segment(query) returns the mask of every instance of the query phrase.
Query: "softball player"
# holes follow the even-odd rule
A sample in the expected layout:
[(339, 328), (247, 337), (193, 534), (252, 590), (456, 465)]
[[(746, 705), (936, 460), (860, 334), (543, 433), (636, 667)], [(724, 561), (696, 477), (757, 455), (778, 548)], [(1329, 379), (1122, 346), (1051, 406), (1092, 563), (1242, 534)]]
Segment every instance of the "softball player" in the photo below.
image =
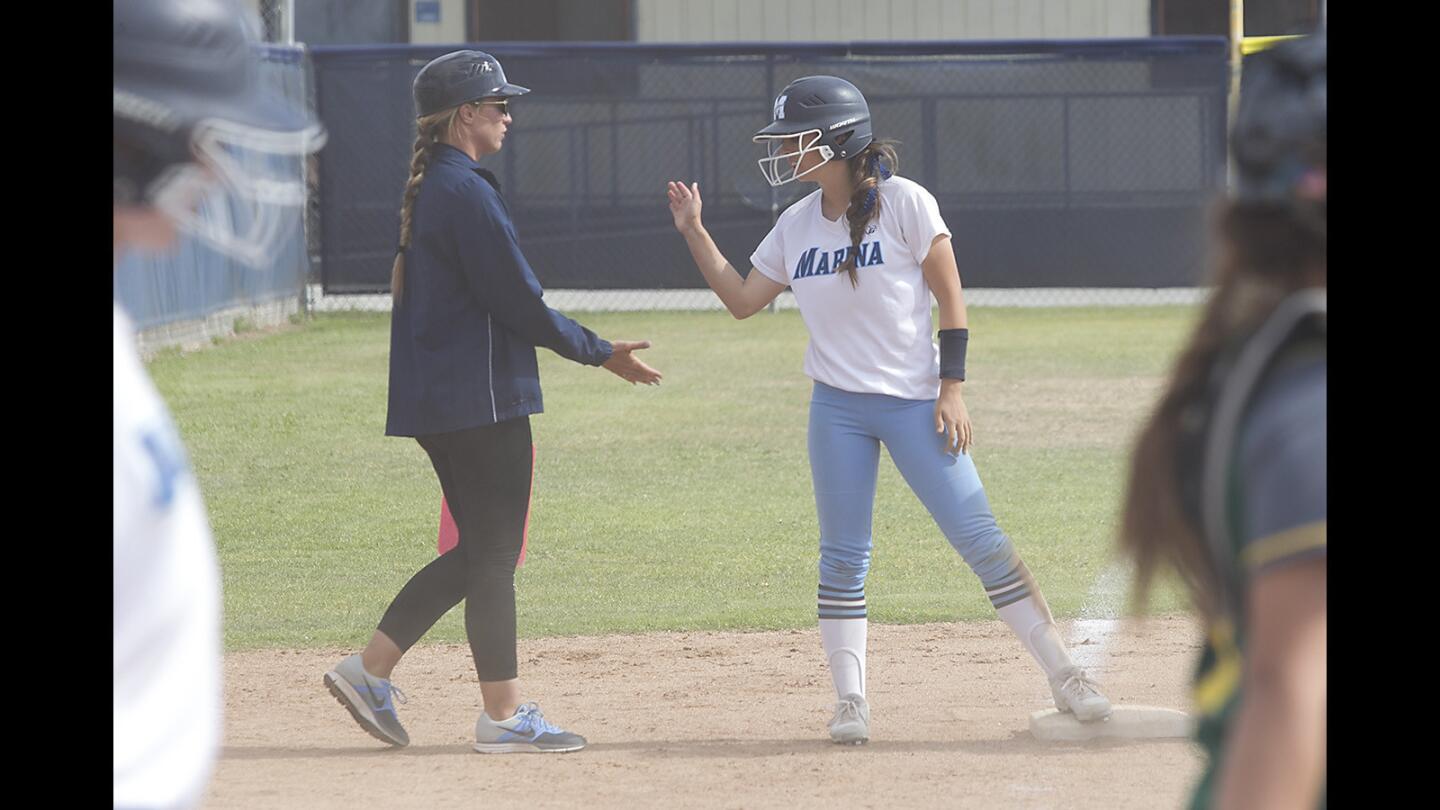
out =
[(418, 117), (413, 159), (401, 211), (400, 247), (392, 273), (393, 300), (387, 435), (415, 438), (431, 460), (460, 533), (457, 546), (416, 573), (393, 600), (364, 652), (347, 657), (323, 677), (325, 684), (367, 732), (394, 747), (409, 744), (391, 697), (405, 698), (388, 680), (399, 659), (448, 610), (465, 600), (465, 626), (485, 708), (476, 723), (475, 750), (486, 753), (577, 751), (585, 739), (549, 723), (535, 703), (523, 703), (517, 677), (514, 572), (528, 524), (534, 453), (529, 416), (543, 411), (536, 356), (537, 345), (582, 364), (601, 366), (631, 383), (657, 384), (662, 376), (632, 354), (649, 342), (608, 342), (544, 304), (542, 289), (522, 254), (498, 180), (476, 161), (501, 149), (512, 119), (509, 104), (529, 89), (509, 83), (498, 61), (482, 51), (460, 50), (437, 58), (420, 69), (412, 89)]
[[(218, 747), (221, 724), (220, 581), (214, 546), (201, 497), (176, 430), (137, 353), (133, 325), (117, 303), (114, 309), (113, 538), (113, 799), (115, 808), (179, 808), (199, 805)], [(292, 177), (257, 177), (258, 167), (238, 169), (232, 150), (274, 157), (302, 155), (323, 144), (322, 132), (302, 108), (264, 94), (240, 8), (224, 0), (114, 0), (113, 244), (116, 259), (129, 252), (164, 253), (172, 249), (181, 229), (235, 259), (262, 264), (272, 255), (282, 229), (229, 230), (239, 220), (255, 225), (299, 220), (299, 210), (275, 202), (303, 203), (304, 185)], [(197, 210), (210, 195), (222, 195), (229, 210), (244, 216), (202, 219)], [(261, 185), (268, 191), (263, 200), (251, 193)]]
[[(791, 286), (810, 336), (803, 369), (814, 380), (808, 442), (821, 537), (817, 603), (822, 644), (839, 700), (828, 730), (836, 743), (864, 743), (869, 737), (869, 708), (865, 698), (866, 618), (864, 583), (870, 561), (872, 513), (881, 443), (953, 546), (981, 580), (996, 610), (1047, 674), (1057, 707), (1087, 721), (1107, 718), (1111, 706), (1084, 671), (1072, 663), (1042, 595), (1009, 538), (998, 528), (969, 454), (971, 425), (961, 391), (968, 334), (966, 312), (949, 233), (931, 193), (895, 172), (898, 161), (893, 145), (874, 140), (868, 105), (857, 87), (837, 77), (813, 76), (792, 81), (774, 102), (772, 122), (753, 137), (769, 148), (759, 167), (773, 187), (801, 179), (821, 187), (790, 206), (751, 256), (752, 271), (743, 279), (725, 260), (702, 225), (699, 184), (669, 183), (671, 213), (706, 281), (736, 318), (749, 317)], [(930, 340), (932, 291), (940, 307), (939, 348)]]
[(1207, 626), (1208, 641), (1195, 676), (1194, 699), (1199, 717), (1196, 734), (1209, 759), (1191, 807), (1324, 807), (1326, 794), (1327, 462), (1327, 48), (1322, 32), (1245, 58), (1239, 107), (1230, 138), (1236, 181), (1218, 219), (1225, 255), (1208, 302), (1157, 410), (1135, 446), (1121, 544), (1135, 560), (1141, 599), (1158, 567), (1174, 566), (1182, 575)]

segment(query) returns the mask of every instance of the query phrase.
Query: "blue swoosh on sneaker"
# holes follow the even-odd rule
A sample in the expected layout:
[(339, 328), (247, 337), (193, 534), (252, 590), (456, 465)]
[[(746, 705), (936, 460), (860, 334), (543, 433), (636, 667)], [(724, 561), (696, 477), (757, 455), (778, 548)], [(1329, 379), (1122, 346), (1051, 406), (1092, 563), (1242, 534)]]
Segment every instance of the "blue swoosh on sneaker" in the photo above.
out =
[[(356, 685), (357, 691), (364, 695), (366, 700), (374, 710), (394, 712), (390, 697), (390, 693), (389, 689), (383, 688), (376, 688), (365, 685)], [(375, 699), (377, 695), (381, 698), (378, 700)]]
[(531, 730), (519, 731), (505, 730), (501, 735), (497, 741), (500, 742), (509, 742), (515, 740), (522, 740), (528, 742), (536, 742), (546, 732)]

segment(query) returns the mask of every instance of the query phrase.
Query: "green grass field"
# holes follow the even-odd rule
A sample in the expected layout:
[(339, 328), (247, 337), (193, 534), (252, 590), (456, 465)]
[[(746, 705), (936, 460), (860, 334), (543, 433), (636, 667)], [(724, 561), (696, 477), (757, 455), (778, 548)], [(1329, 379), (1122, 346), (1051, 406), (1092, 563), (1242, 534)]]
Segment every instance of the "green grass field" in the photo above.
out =
[[(585, 313), (576, 318), (605, 338), (653, 340), (645, 359), (666, 375), (661, 387), (629, 386), (608, 373), (539, 352), (547, 412), (532, 419), (539, 455), (527, 561), (517, 575), (519, 633), (524, 637), (661, 630), (813, 627), (818, 533), (805, 446), (809, 381), (800, 370), (807, 335), (797, 312), (784, 311), (737, 322), (724, 313)], [(253, 333), (194, 354), (162, 354), (148, 366), (186, 441), (211, 517), (223, 567), (226, 649), (356, 646), (366, 639), (395, 593), (435, 552), (441, 490), (424, 453), (413, 440), (384, 437), (389, 317), (382, 314), (327, 315), (275, 334)], [(966, 399), (976, 431), (975, 459), (1000, 525), (1013, 537), (1059, 618), (1074, 617), (1111, 554), (1129, 444), (1195, 315), (1191, 307), (1057, 309), (972, 308)], [(876, 547), (866, 595), (873, 621), (911, 622), (994, 617), (981, 588), (883, 454), (874, 525)], [(463, 611), (451, 610), (425, 640), (463, 641)], [(1185, 609), (1179, 590), (1168, 584), (1151, 597), (1152, 613)]]

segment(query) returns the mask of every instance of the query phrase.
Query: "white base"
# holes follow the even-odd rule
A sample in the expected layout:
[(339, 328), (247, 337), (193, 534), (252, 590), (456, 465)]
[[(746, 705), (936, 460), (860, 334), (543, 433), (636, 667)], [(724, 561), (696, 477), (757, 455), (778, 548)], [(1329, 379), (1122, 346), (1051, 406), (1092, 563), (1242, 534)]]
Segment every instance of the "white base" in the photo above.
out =
[(1079, 741), (1102, 738), (1146, 739), (1189, 738), (1194, 732), (1194, 719), (1184, 712), (1155, 706), (1130, 705), (1114, 707), (1109, 718), (1103, 721), (1082, 723), (1071, 714), (1049, 709), (1032, 713), (1030, 720), (1030, 731), (1035, 738), (1042, 741)]

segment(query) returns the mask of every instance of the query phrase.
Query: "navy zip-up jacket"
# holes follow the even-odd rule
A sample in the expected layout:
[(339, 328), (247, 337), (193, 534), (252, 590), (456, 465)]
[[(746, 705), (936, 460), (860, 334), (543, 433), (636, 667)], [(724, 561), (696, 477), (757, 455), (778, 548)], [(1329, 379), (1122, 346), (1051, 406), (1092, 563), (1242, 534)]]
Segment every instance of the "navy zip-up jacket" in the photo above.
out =
[(544, 304), (542, 288), (523, 255), (497, 180), (462, 151), (446, 144), (434, 145), (412, 211), (411, 245), (407, 251), (400, 303), (393, 308), (386, 435), (413, 437), (482, 426), (543, 411), (535, 347), (547, 348), (568, 359), (588, 365), (601, 365), (612, 356), (612, 344)]

